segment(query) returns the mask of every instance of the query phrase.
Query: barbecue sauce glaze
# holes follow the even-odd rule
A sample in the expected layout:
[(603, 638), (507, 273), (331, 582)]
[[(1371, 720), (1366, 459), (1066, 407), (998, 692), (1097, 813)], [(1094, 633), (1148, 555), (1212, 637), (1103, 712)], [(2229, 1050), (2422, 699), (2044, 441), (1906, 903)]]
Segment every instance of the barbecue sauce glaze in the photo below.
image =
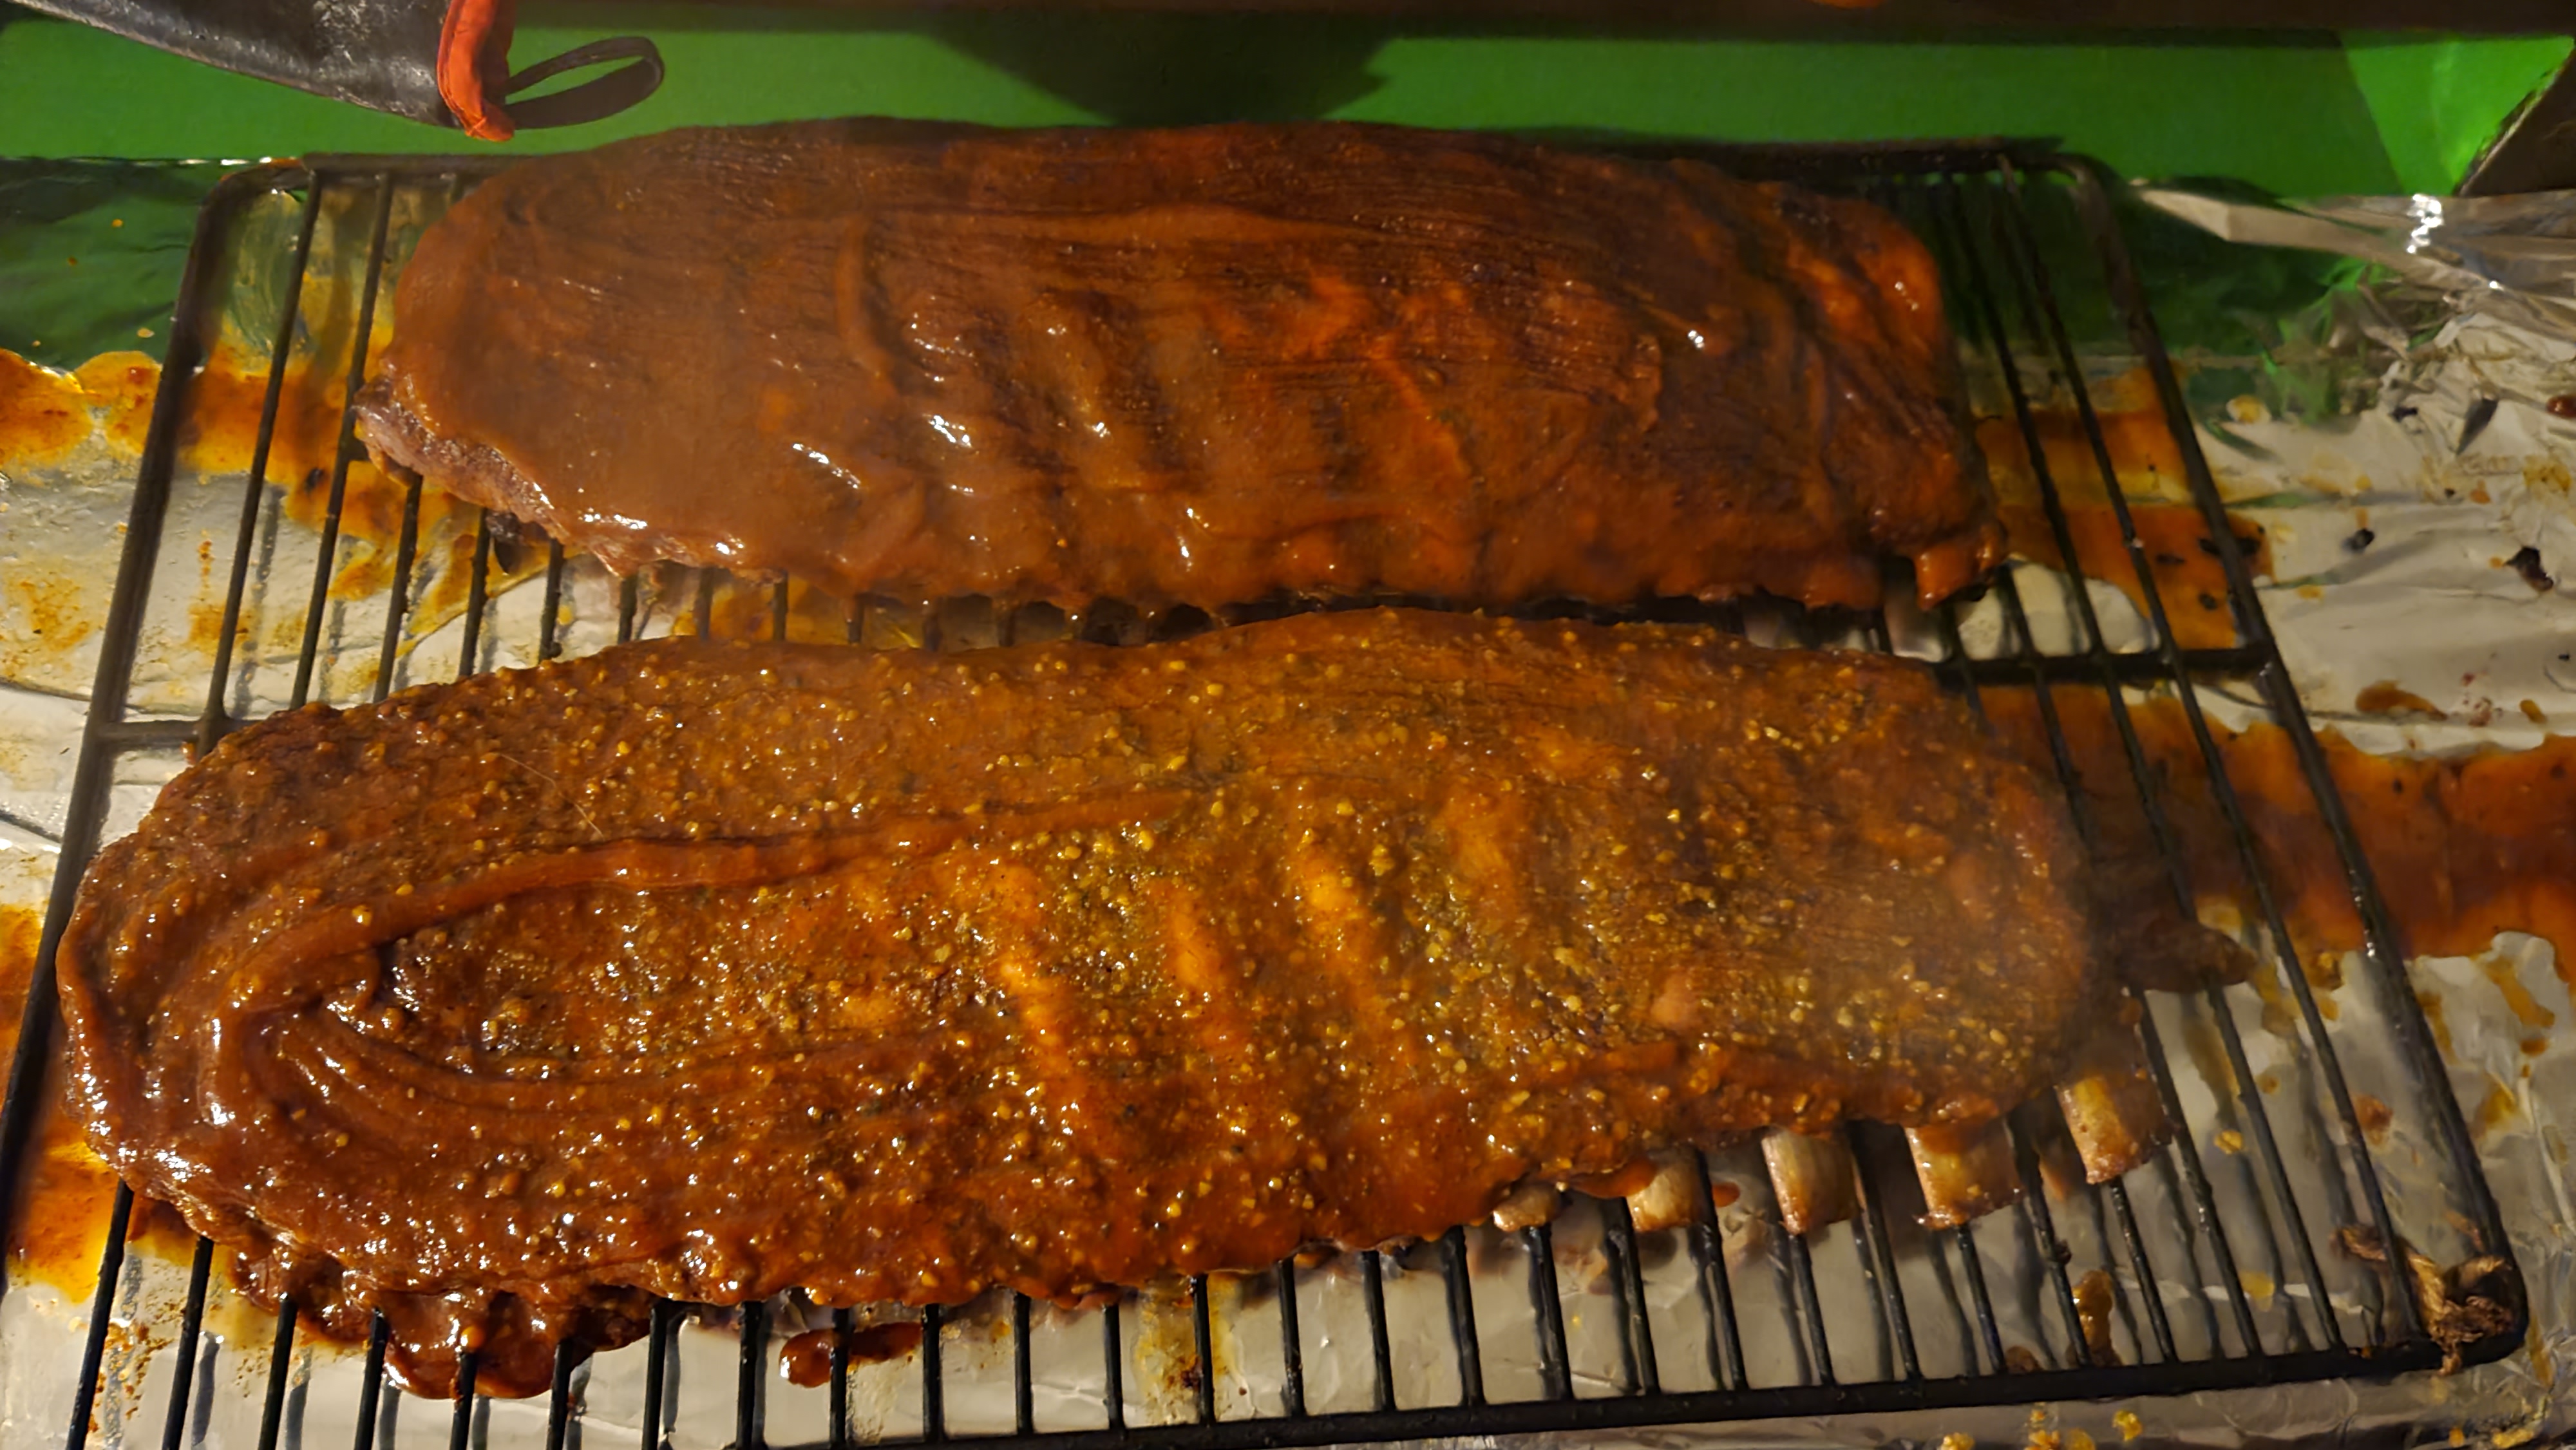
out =
[(1382, 612), (1304, 615), (1154, 647), (1041, 646), (944, 655), (664, 641), (423, 690), (348, 712), (309, 707), (230, 736), (90, 869), (60, 960), (73, 1101), (98, 1151), (237, 1254), (249, 1286), (346, 1335), (386, 1308), (398, 1372), (436, 1393), (470, 1347), (486, 1392), (542, 1390), (556, 1339), (615, 1344), (638, 1331), (647, 1293), (721, 1304), (801, 1286), (825, 1303), (958, 1303), (997, 1283), (1052, 1298), (1179, 1273), (1263, 1266), (1314, 1240), (1366, 1245), (1475, 1220), (1525, 1177), (1611, 1174), (1650, 1149), (1790, 1124), (1980, 1122), (2045, 1089), (2068, 1044), (2110, 1010), (2073, 837), (2053, 791), (1908, 661), (1757, 648), (1713, 632)]
[(378, 455), (470, 500), (523, 518), (623, 573), (655, 559), (796, 576), (843, 594), (1218, 606), (1290, 594), (1397, 594), (1467, 605), (1769, 592), (1817, 605), (1877, 604), (1884, 557), (1910, 558), (1926, 601), (1955, 592), (2002, 557), (1991, 492), (1957, 415), (1950, 343), (1932, 259), (1897, 219), (1866, 203), (1728, 179), (1704, 164), (1565, 153), (1508, 138), (1341, 124), (1003, 132), (871, 120), (673, 132), (519, 164), (467, 196), (425, 234), (397, 284), (394, 336), (360, 425)]

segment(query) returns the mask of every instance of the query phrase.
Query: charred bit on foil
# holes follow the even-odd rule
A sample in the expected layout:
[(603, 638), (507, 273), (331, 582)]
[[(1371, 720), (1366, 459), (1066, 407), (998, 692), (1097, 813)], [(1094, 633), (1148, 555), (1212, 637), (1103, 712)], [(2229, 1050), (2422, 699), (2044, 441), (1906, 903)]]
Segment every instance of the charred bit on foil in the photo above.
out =
[[(2442, 1374), (2455, 1374), (2463, 1365), (2463, 1349), (2483, 1339), (2512, 1330), (2524, 1318), (2524, 1290), (2518, 1273), (2508, 1258), (2488, 1253), (2475, 1254), (2448, 1270), (2401, 1239), (2400, 1244), (2429, 1336), (2443, 1349)], [(2357, 1261), (2383, 1267), (2389, 1262), (2385, 1245), (2375, 1228), (2364, 1225), (2344, 1225), (2335, 1232), (2336, 1247)]]

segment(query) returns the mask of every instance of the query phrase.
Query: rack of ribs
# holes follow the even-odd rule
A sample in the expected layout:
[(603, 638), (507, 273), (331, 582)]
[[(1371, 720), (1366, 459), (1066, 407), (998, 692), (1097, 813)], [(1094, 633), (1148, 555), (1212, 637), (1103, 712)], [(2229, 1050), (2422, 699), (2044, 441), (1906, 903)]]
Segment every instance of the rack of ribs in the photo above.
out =
[(620, 574), (656, 559), (805, 578), (842, 593), (1215, 607), (1285, 595), (1434, 599), (1462, 606), (1771, 593), (1812, 605), (1876, 605), (1888, 559), (1908, 559), (1927, 603), (1973, 582), (2004, 552), (1989, 486), (1958, 416), (1953, 355), (1931, 257), (1896, 218), (1864, 202), (1736, 181), (1694, 160), (1643, 162), (1496, 137), (1332, 123), (1141, 130), (994, 131), (874, 120), (673, 132), (518, 164), (470, 194), (427, 231), (397, 282), (394, 337), (360, 406), (361, 432), (379, 459), (593, 554)]
[(73, 1098), (93, 1144), (134, 1185), (237, 1253), (246, 1284), (345, 1334), (387, 1310), (398, 1372), (436, 1392), (471, 1344), (486, 1393), (542, 1390), (554, 1345), (631, 1338), (647, 1294), (726, 1304), (802, 1287), (824, 1303), (960, 1303), (995, 1284), (1058, 1299), (1165, 1275), (1262, 1266), (1317, 1240), (1365, 1246), (1480, 1219), (1521, 1182), (1610, 1176), (1660, 1151), (1852, 1120), (1970, 1129), (2049, 1089), (2082, 1039), (2119, 1011), (2078, 845), (2053, 790), (1911, 661), (1755, 647), (1720, 632), (1376, 610), (1305, 614), (1153, 646), (1046, 644), (949, 654), (667, 641), (270, 719), (223, 740), (89, 869), (59, 959)]

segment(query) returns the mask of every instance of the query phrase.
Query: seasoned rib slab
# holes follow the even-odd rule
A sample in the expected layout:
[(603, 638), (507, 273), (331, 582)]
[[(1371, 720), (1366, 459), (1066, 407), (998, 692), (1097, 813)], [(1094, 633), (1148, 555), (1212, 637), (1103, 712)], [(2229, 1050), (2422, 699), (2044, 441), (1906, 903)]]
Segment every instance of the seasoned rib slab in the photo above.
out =
[(1977, 1123), (2045, 1090), (2070, 1043), (2108, 1010), (2063, 811), (1918, 665), (1879, 657), (1765, 650), (1697, 628), (1588, 626), (1382, 611), (1298, 616), (1161, 646), (1027, 646), (954, 655), (664, 641), (403, 694), (380, 706), (282, 715), (228, 739), (91, 867), (60, 959), (72, 1075), (93, 1142), (132, 1183), (247, 1257), (258, 1285), (347, 1330), (389, 1303), (404, 1371), (435, 1387), (467, 1334), (484, 1335), (483, 1388), (542, 1388), (551, 1338), (631, 1334), (632, 1290), (723, 1303), (803, 1285), (826, 1302), (958, 1302), (997, 1282), (1044, 1296), (1273, 1260), (1314, 1239), (1365, 1245), (1478, 1219), (1522, 1178), (1609, 1173), (1660, 1147), (1844, 1119)]
[(1883, 556), (1912, 558), (1926, 600), (1956, 591), (2002, 554), (1984, 473), (1950, 410), (1950, 349), (1931, 260), (1897, 220), (1866, 204), (1732, 181), (1703, 165), (1564, 153), (1499, 137), (1329, 124), (1002, 133), (871, 121), (674, 132), (519, 165), (472, 193), (426, 233), (397, 286), (395, 337), (360, 424), (376, 452), (471, 500), (529, 520), (622, 573), (654, 559), (803, 576), (847, 593), (1220, 605), (1280, 594), (1406, 594), (1472, 604), (1772, 592), (1814, 604), (1876, 604)]

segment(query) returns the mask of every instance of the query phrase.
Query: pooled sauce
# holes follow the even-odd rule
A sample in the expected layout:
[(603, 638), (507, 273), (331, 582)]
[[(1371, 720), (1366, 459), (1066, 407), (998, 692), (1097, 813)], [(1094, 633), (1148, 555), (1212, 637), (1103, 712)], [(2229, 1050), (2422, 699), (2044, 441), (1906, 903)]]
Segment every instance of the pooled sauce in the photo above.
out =
[[(853, 1330), (847, 1336), (846, 1363), (853, 1368), (898, 1359), (918, 1349), (925, 1335), (921, 1323), (913, 1321), (891, 1321)], [(830, 1382), (833, 1345), (838, 1333), (834, 1328), (828, 1327), (799, 1333), (781, 1347), (780, 1371), (792, 1384), (816, 1389)]]
[(124, 1172), (246, 1258), (252, 1295), (290, 1292), (322, 1328), (349, 1334), (386, 1306), (399, 1375), (435, 1393), (475, 1335), (480, 1386), (500, 1394), (543, 1389), (555, 1336), (613, 1344), (641, 1328), (642, 1294), (731, 1303), (801, 1285), (821, 1303), (960, 1303), (996, 1282), (1048, 1297), (1275, 1260), (1315, 1240), (1368, 1245), (1475, 1220), (1523, 1178), (1608, 1175), (1653, 1148), (1780, 1125), (1985, 1119), (2044, 1088), (2106, 987), (2054, 788), (1999, 750), (1920, 665), (1878, 657), (1765, 650), (1709, 630), (1540, 624), (1376, 610), (1304, 615), (1155, 647), (1022, 646), (953, 656), (663, 642), (402, 695), (379, 707), (289, 713), (230, 737), (92, 867), (62, 959), (69, 1059)]
[[(115, 454), (130, 457), (142, 451), (161, 377), (161, 365), (146, 353), (104, 353), (62, 374), (0, 349), (0, 464), (55, 462), (95, 436)], [(212, 474), (246, 472), (250, 465), (267, 386), (266, 361), (225, 350), (194, 377), (180, 440), (180, 462), (189, 469)], [(291, 364), (282, 388), (266, 475), (272, 482), (292, 481), (315, 471), (328, 472), (336, 447), (346, 383), (298, 363)]]
[(792, 1337), (780, 1349), (780, 1373), (790, 1382), (804, 1388), (818, 1388), (830, 1383), (832, 1347), (838, 1332), (828, 1327), (803, 1332)]
[[(2329, 730), (2318, 735), (2329, 769), (2407, 954), (2477, 956), (2503, 931), (2527, 932), (2553, 942), (2562, 979), (2576, 975), (2576, 737), (2551, 737), (2529, 751), (2490, 750), (2441, 759), (2373, 755)], [(2211, 723), (2221, 755), (2302, 958), (2359, 948), (2363, 938), (2339, 854), (2284, 731), (2262, 723), (2238, 734)], [(2160, 776), (2161, 797), (2197, 897), (2251, 904), (2235, 838), (2210, 789), (2207, 769), (2178, 702), (2156, 700), (2130, 706), (2143, 749)], [(2059, 689), (2052, 696), (2109, 858), (2158, 861), (2119, 737), (2099, 691)], [(1989, 691), (1988, 712), (2035, 764), (2050, 760), (2032, 696), (2026, 691)]]
[[(2128, 505), (2158, 598), (2163, 603), (2176, 644), (2185, 649), (2221, 648), (2239, 641), (2225, 573), (2203, 516), (2196, 506), (2138, 501)], [(2069, 503), (2063, 510), (2082, 574), (2113, 584), (2145, 613), (2148, 605), (2117, 516), (2108, 503)], [(2015, 555), (2064, 570), (2063, 552), (2040, 504), (2006, 501), (1999, 509)], [(2269, 544), (2258, 525), (2229, 516), (2251, 577), (2270, 573)]]
[(360, 410), (370, 447), (461, 496), (531, 521), (623, 574), (656, 559), (813, 579), (841, 593), (1218, 607), (1287, 594), (1401, 594), (1467, 604), (1772, 593), (1814, 604), (1876, 604), (1883, 556), (1911, 558), (1924, 599), (1955, 593), (2001, 557), (1992, 497), (1955, 412), (1952, 354), (1931, 256), (1897, 219), (1867, 203), (1733, 181), (1694, 161), (1647, 164), (1500, 137), (1332, 123), (1016, 132), (864, 120), (673, 132), (517, 165), (467, 196), (427, 231), (397, 285), (394, 340)]
[[(58, 1083), (47, 1077), (33, 1135), (8, 1214), (7, 1275), (12, 1283), (43, 1282), (75, 1301), (91, 1293), (108, 1223), (116, 1176), (84, 1144), (78, 1124), (57, 1109)], [(0, 1065), (11, 1061), (37, 956), (41, 917), (30, 909), (0, 906)], [(140, 1232), (150, 1216), (138, 1215), (135, 1228)]]
[(2106, 1270), (2096, 1268), (2083, 1275), (2074, 1286), (2073, 1293), (2083, 1338), (2092, 1364), (2098, 1367), (2118, 1364), (2120, 1360), (2113, 1334), (2113, 1318), (2117, 1303), (2117, 1283)]
[(77, 378), (37, 365), (11, 351), (0, 349), (0, 468), (48, 462), (70, 452), (94, 431), (88, 404)]
[(922, 1324), (912, 1321), (894, 1321), (854, 1330), (849, 1339), (848, 1360), (853, 1366), (885, 1362), (907, 1355), (919, 1347), (925, 1337)]
[[(2140, 369), (2093, 384), (2097, 416), (2114, 479), (2120, 489), (2177, 644), (2184, 648), (2219, 648), (2239, 642), (2219, 547), (2197, 505), (2179, 500), (2186, 473), (2150, 376)], [(2040, 399), (2031, 416), (2082, 575), (2114, 585), (2145, 613), (2148, 602), (2081, 415), (2063, 400)], [(2017, 417), (1980, 417), (1975, 435), (1989, 466), (2013, 554), (2062, 570), (2068, 566), (2044, 507), (2036, 468)], [(2228, 519), (2251, 576), (2271, 573), (2269, 542), (2259, 525), (2232, 514)]]
[(2445, 714), (2438, 706), (2418, 695), (2400, 688), (2394, 681), (2380, 681), (2364, 687), (2356, 693), (2352, 709), (2357, 713), (2409, 716), (2438, 720), (2445, 719)]
[[(143, 353), (102, 353), (68, 374), (51, 371), (0, 349), (0, 468), (58, 463), (95, 437), (116, 457), (134, 458), (144, 446), (161, 376), (160, 363)], [(313, 366), (301, 357), (287, 364), (263, 477), (280, 491), (283, 515), (318, 532), (329, 509), (331, 476), (346, 392), (345, 369)], [(201, 475), (246, 474), (252, 463), (268, 385), (268, 360), (225, 346), (190, 381), (179, 437), (179, 464)], [(409, 486), (365, 459), (354, 459), (344, 471), (339, 529), (347, 561), (329, 585), (333, 598), (354, 599), (381, 593), (391, 584)], [(468, 593), (474, 530), (468, 505), (437, 489), (424, 489), (414, 523), (429, 587), (410, 610), (413, 632), (426, 632), (453, 617)], [(192, 616), (192, 643), (209, 648), (220, 625), (220, 591)], [(493, 589), (529, 570), (497, 569)], [(86, 608), (92, 602), (88, 591), (74, 590), (70, 602)], [(48, 642), (60, 650), (77, 641), (56, 634)]]

